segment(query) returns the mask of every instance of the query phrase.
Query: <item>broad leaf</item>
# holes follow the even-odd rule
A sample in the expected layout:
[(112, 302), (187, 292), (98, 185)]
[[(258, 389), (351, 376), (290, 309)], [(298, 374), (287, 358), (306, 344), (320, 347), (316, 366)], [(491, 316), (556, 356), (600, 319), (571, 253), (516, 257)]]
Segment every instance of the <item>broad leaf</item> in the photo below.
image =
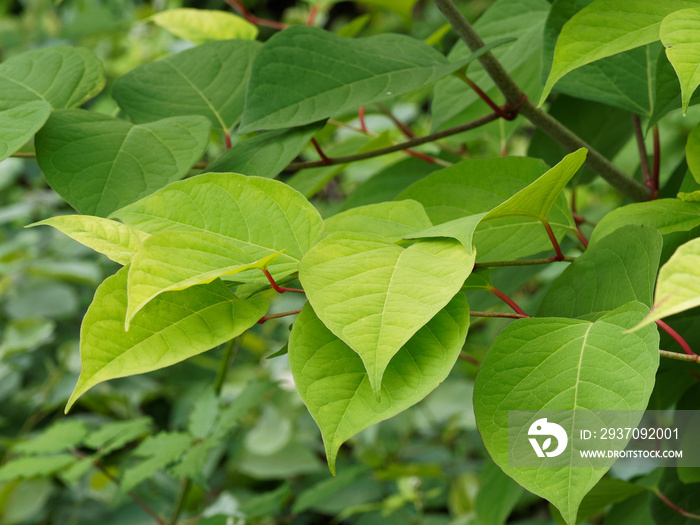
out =
[(84, 245), (106, 256), (110, 259), (122, 265), (128, 264), (149, 234), (113, 220), (85, 215), (66, 215), (49, 218), (29, 226), (49, 225), (53, 227)]
[(290, 336), (289, 353), (290, 365), (298, 392), (321, 430), (330, 469), (334, 474), (338, 449), (347, 440), (368, 426), (389, 418), (420, 401), (446, 378), (457, 359), (465, 340), (469, 324), (469, 309), (464, 295), (459, 293), (423, 327), (410, 338), (389, 362), (381, 386), (381, 400), (377, 401), (368, 375), (362, 361), (353, 350), (333, 334), (316, 315), (310, 305), (306, 305), (295, 322)]
[(202, 44), (209, 41), (235, 39), (255, 40), (258, 34), (258, 27), (239, 16), (223, 11), (186, 8), (171, 9), (157, 13), (149, 19), (178, 37), (189, 40), (196, 44)]
[(411, 233), (404, 236), (405, 239), (414, 239), (443, 237), (452, 238), (458, 240), (470, 254), (474, 251), (473, 240), (474, 233), (477, 227), (487, 214), (485, 211), (484, 213), (476, 214), (446, 222), (415, 233)]
[(700, 305), (700, 239), (695, 239), (680, 246), (667, 263), (663, 265), (659, 273), (655, 294), (654, 305), (649, 315), (635, 329), (642, 327), (657, 320), (695, 307)]
[(700, 185), (700, 125), (697, 125), (691, 132), (688, 137), (685, 149), (686, 157), (688, 168), (696, 182)]
[(451, 73), (473, 60), (473, 56), (455, 63), (450, 62), (438, 52), (420, 41), (404, 35), (386, 34), (360, 39), (348, 39), (320, 29), (304, 26), (294, 26), (278, 33), (268, 40), (253, 64), (240, 131), (244, 133), (262, 129), (276, 129), (307, 124), (349, 111), (356, 111), (358, 107), (381, 101), (422, 88)]
[(267, 267), (272, 263), (279, 263), (278, 267), (270, 270), (275, 275), (287, 275), (296, 271), (298, 260), (271, 249), (210, 232), (164, 231), (153, 235), (146, 239), (132, 260), (129, 271), (127, 288), (128, 304), (125, 321), (125, 329), (129, 330), (132, 319), (147, 303), (160, 294), (169, 291), (181, 290), (200, 284), (208, 283), (220, 277), (234, 275), (249, 269), (257, 269), (255, 277), (263, 276), (259, 270)]
[[(549, 500), (560, 510), (567, 523), (574, 524), (581, 500), (610, 467), (511, 467), (508, 462), (509, 451), (508, 430), (509, 410), (586, 410), (644, 410), (649, 400), (659, 359), (657, 330), (652, 326), (635, 333), (623, 333), (643, 317), (647, 308), (638, 303), (631, 303), (608, 314), (595, 322), (561, 318), (534, 318), (519, 320), (510, 325), (499, 334), (483, 361), (475, 383), (474, 402), (478, 428), (491, 457), (505, 472), (528, 490)], [(571, 445), (556, 460), (571, 461), (578, 452)], [(566, 427), (567, 433), (571, 437), (573, 427)]]
[[(682, 95), (677, 74), (663, 51), (658, 56), (656, 71), (653, 112), (647, 123), (647, 132), (655, 125), (659, 122), (659, 120), (672, 111), (681, 109), (682, 103)], [(690, 105), (695, 105), (700, 103), (700, 92), (697, 91), (691, 96)]]
[(0, 162), (17, 151), (32, 138), (35, 134), (44, 124), (49, 117), (51, 110), (51, 105), (45, 101), (39, 100), (24, 103), (9, 109), (0, 110)]
[(421, 204), (412, 200), (404, 200), (374, 204), (353, 208), (326, 219), (325, 223), (324, 236), (339, 232), (351, 232), (370, 235), (378, 235), (383, 237), (388, 241), (397, 241), (408, 234), (432, 227), (430, 220)]
[(666, 48), (666, 55), (673, 66), (679, 78), (681, 87), (683, 116), (685, 116), (692, 95), (700, 83), (700, 42), (697, 37), (700, 30), (700, 9), (694, 8), (677, 11), (667, 16), (660, 25), (660, 40)]
[(300, 194), (283, 183), (273, 180), (230, 173), (223, 174), (213, 173), (200, 175), (171, 185), (112, 214), (137, 229), (150, 233), (171, 230), (214, 233), (249, 244), (252, 250), (264, 248), (277, 252), (283, 250), (285, 255), (299, 260), (313, 244), (322, 230), (323, 222), (317, 210)]
[(543, 300), (537, 315), (546, 316), (578, 317), (593, 320), (601, 315), (632, 301), (637, 301), (651, 307), (653, 291), (663, 242), (660, 234), (652, 228), (633, 225), (629, 225), (621, 228), (589, 245), (588, 249), (571, 264), (555, 281)]
[(213, 126), (227, 130), (237, 123), (243, 110), (246, 84), (253, 59), (261, 47), (260, 42), (241, 40), (226, 40), (206, 43), (156, 62), (139, 66), (116, 80), (111, 94), (127, 115), (137, 122), (147, 122), (177, 115), (201, 115), (209, 118)]
[(202, 155), (208, 143), (210, 127), (208, 120), (198, 116), (176, 117), (142, 125), (135, 125), (123, 120), (84, 110), (60, 110), (54, 112), (36, 138), (37, 160), (51, 187), (82, 214), (106, 216), (118, 209), (156, 191), (171, 182), (181, 179)]
[(289, 163), (295, 159), (308, 143), (315, 133), (323, 127), (323, 121), (298, 128), (272, 131), (260, 134), (248, 139), (239, 141), (208, 166), (205, 172), (228, 172), (241, 173), (246, 175), (273, 178), (277, 176)]
[(404, 249), (379, 237), (348, 233), (336, 233), (327, 237), (312, 248), (300, 262), (299, 278), (317, 315), (331, 331), (360, 355), (369, 375), (369, 381), (376, 396), (380, 394), (382, 377), (390, 360), (413, 335), (442, 309), (459, 290), (473, 268), (475, 254), (470, 254), (456, 241), (443, 239), (419, 241)]
[(101, 64), (94, 54), (82, 47), (53, 46), (22, 53), (0, 64), (0, 110), (10, 108), (28, 102), (43, 100), (49, 103), (54, 109), (76, 107), (98, 94), (104, 88), (105, 80)]
[(143, 373), (169, 366), (210, 349), (235, 337), (255, 324), (267, 311), (269, 303), (263, 296), (245, 301), (239, 299), (220, 281), (160, 295), (145, 307), (139, 319), (132, 323), (129, 332), (125, 332), (124, 325), (127, 307), (127, 285), (128, 265), (110, 277), (99, 287), (82, 323), (80, 346), (82, 369), (78, 382), (66, 406), (67, 412), (78, 398), (95, 385), (110, 379)]
[(666, 15), (678, 10), (699, 4), (698, 0), (669, 0), (662, 2), (654, 0), (597, 0), (577, 13), (564, 25), (557, 41), (552, 67), (539, 103), (542, 104), (556, 82), (566, 74), (584, 65), (609, 56), (654, 42), (659, 39), (659, 26)]
[[(432, 222), (437, 225), (460, 218), (479, 214), (490, 211), (533, 182), (547, 170), (547, 166), (539, 159), (511, 157), (485, 160), (467, 160), (445, 169), (437, 171), (417, 182), (398, 195), (397, 199), (413, 199), (423, 204)], [(534, 219), (517, 218), (482, 221), (474, 232), (473, 242), (477, 249), (479, 261), (509, 260), (534, 254), (551, 249), (551, 243), (541, 223)], [(565, 199), (562, 194), (556, 200), (548, 221), (558, 239), (563, 238), (565, 232), (575, 226)]]

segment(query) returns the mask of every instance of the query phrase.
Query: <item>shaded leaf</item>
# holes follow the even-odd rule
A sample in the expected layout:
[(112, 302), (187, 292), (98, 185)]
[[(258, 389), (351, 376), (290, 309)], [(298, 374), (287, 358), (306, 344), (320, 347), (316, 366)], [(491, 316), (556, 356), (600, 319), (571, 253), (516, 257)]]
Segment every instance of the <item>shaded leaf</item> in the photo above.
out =
[(52, 108), (47, 102), (40, 100), (24, 103), (4, 110), (0, 110), (0, 162), (17, 151), (32, 138), (37, 131), (41, 128), (49, 117)]
[(686, 145), (685, 150), (688, 168), (694, 179), (700, 185), (700, 125), (698, 125), (690, 132)]
[(93, 449), (99, 450), (100, 454), (108, 454), (141, 437), (148, 433), (152, 422), (147, 416), (126, 421), (115, 421), (103, 425), (97, 430), (91, 433), (85, 440), (85, 445)]
[(140, 458), (145, 458), (137, 466), (127, 469), (121, 478), (120, 487), (123, 492), (127, 492), (146, 479), (151, 477), (157, 471), (163, 469), (181, 457), (191, 445), (193, 438), (187, 433), (172, 433), (162, 432), (154, 436), (150, 436), (134, 450), (133, 455)]
[(488, 214), (484, 212), (482, 213), (468, 216), (443, 223), (415, 233), (411, 233), (404, 236), (405, 239), (433, 238), (444, 237), (457, 239), (470, 254), (474, 252), (473, 240), (473, 236), (476, 229), (480, 223)]
[(157, 13), (150, 18), (153, 22), (179, 37), (190, 41), (196, 44), (202, 44), (209, 41), (234, 39), (255, 40), (258, 34), (257, 27), (243, 18), (224, 11), (185, 8), (171, 9)]
[(696, 37), (700, 30), (700, 8), (679, 10), (665, 17), (661, 25), (659, 31), (661, 41), (666, 48), (666, 55), (673, 66), (679, 78), (682, 96), (682, 103), (683, 115), (685, 115), (692, 95), (700, 83), (700, 43)]

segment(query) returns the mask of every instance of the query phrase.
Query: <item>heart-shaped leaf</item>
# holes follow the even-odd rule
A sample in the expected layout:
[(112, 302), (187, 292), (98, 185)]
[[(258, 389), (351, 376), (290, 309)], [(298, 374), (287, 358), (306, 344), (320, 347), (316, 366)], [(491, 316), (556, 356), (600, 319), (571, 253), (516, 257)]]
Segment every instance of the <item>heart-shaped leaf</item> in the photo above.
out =
[(469, 324), (469, 309), (464, 295), (459, 293), (423, 327), (414, 334), (396, 354), (387, 366), (381, 386), (381, 401), (377, 401), (362, 361), (355, 352), (326, 328), (308, 303), (294, 322), (289, 344), (289, 362), (298, 392), (321, 430), (330, 469), (334, 474), (337, 452), (342, 444), (363, 429), (393, 416), (420, 401), (446, 378), (458, 357), (465, 340)]
[(439, 239), (419, 241), (405, 249), (380, 237), (349, 233), (334, 233), (315, 245), (302, 259), (299, 269), (299, 278), (317, 315), (331, 331), (359, 354), (366, 368), (373, 391), (378, 396), (381, 390), (382, 377), (390, 360), (409, 339), (455, 296), (473, 268), (475, 254), (469, 254), (461, 244), (453, 240)]
[(18, 150), (31, 139), (34, 135), (44, 124), (49, 117), (51, 110), (51, 105), (45, 101), (39, 100), (24, 103), (6, 110), (0, 110), (0, 162)]
[(135, 125), (123, 120), (84, 110), (60, 110), (54, 112), (36, 138), (37, 160), (52, 188), (81, 213), (102, 216), (106, 216), (118, 209), (156, 191), (171, 182), (181, 179), (202, 155), (208, 142), (210, 126), (205, 118), (196, 116), (176, 117), (143, 125)]
[(676, 71), (681, 84), (683, 116), (685, 115), (692, 95), (700, 83), (700, 42), (697, 37), (700, 30), (700, 8), (679, 10), (669, 15), (662, 21), (659, 31), (661, 41), (666, 48), (666, 55)]
[(171, 9), (157, 13), (151, 17), (152, 21), (178, 37), (186, 39), (196, 44), (202, 44), (209, 41), (235, 39), (255, 40), (258, 34), (258, 27), (239, 16), (223, 11), (186, 8)]
[[(639, 303), (630, 303), (593, 322), (562, 318), (532, 318), (515, 321), (499, 334), (482, 363), (475, 382), (474, 401), (477, 424), (483, 440), (491, 456), (503, 471), (527, 489), (549, 500), (559, 509), (567, 523), (574, 524), (581, 500), (611, 466), (598, 466), (514, 467), (509, 464), (509, 411), (536, 411), (611, 410), (642, 411), (647, 407), (659, 361), (659, 336), (655, 327), (650, 326), (634, 333), (624, 333), (642, 318), (648, 309)], [(570, 465), (579, 451), (570, 446), (556, 460)], [(567, 435), (573, 440), (573, 427), (566, 427)]]
[(78, 382), (66, 406), (67, 412), (81, 395), (94, 386), (109, 379), (144, 373), (169, 366), (210, 349), (235, 337), (255, 324), (267, 311), (270, 302), (261, 296), (245, 301), (239, 299), (220, 281), (160, 295), (146, 306), (142, 322), (133, 322), (129, 332), (125, 332), (124, 325), (127, 306), (127, 276), (129, 267), (125, 266), (101, 284), (82, 322), (80, 348), (82, 368)]
[(227, 130), (237, 123), (242, 112), (250, 67), (261, 46), (260, 42), (244, 40), (225, 40), (206, 43), (158, 61), (137, 67), (116, 80), (111, 94), (127, 115), (137, 122), (148, 122), (178, 115), (201, 115), (209, 118), (213, 126)]
[(23, 53), (0, 64), (0, 110), (10, 108), (23, 103), (39, 100), (49, 102), (54, 109), (76, 107), (98, 94), (103, 89), (105, 81), (102, 65), (95, 55), (85, 48), (64, 46), (53, 46)]

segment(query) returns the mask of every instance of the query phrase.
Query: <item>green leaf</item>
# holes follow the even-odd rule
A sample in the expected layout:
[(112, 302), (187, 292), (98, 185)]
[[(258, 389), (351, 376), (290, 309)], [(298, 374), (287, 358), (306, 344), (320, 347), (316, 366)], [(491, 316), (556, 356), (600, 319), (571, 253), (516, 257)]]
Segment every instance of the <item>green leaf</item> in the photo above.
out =
[(116, 80), (112, 90), (113, 97), (128, 116), (137, 122), (146, 122), (179, 115), (199, 115), (207, 117), (213, 124), (227, 130), (237, 123), (243, 110), (246, 86), (252, 61), (262, 45), (258, 42), (241, 40), (209, 42), (158, 61), (137, 67)]
[(543, 300), (537, 314), (539, 316), (552, 316), (575, 317), (593, 320), (601, 315), (632, 301), (637, 301), (651, 307), (654, 285), (663, 243), (661, 235), (655, 229), (634, 225), (627, 225), (601, 239), (591, 243), (585, 252), (574, 261), (555, 281)]
[(698, 125), (690, 132), (686, 145), (685, 150), (688, 167), (695, 181), (700, 185), (700, 125)]
[(24, 103), (10, 109), (0, 110), (0, 162), (17, 151), (32, 138), (37, 131), (41, 128), (49, 117), (52, 108), (47, 102), (40, 100)]
[[(631, 303), (604, 316), (594, 323), (566, 318), (533, 318), (514, 321), (499, 334), (482, 363), (475, 382), (474, 402), (477, 425), (489, 453), (502, 470), (528, 490), (549, 500), (560, 510), (567, 523), (574, 524), (581, 500), (595, 485), (610, 467), (509, 467), (508, 410), (644, 410), (648, 403), (659, 361), (658, 346), (659, 337), (655, 327), (647, 327), (642, 331), (628, 334), (623, 333), (642, 318), (647, 309), (639, 303)], [(577, 451), (570, 447), (556, 459), (573, 458)]]
[(149, 234), (113, 220), (98, 217), (83, 215), (64, 215), (43, 220), (32, 224), (27, 227), (43, 225), (51, 226), (84, 245), (106, 256), (110, 259), (122, 265), (128, 264)]
[(336, 233), (327, 237), (312, 248), (300, 262), (299, 278), (317, 315), (331, 331), (358, 353), (365, 365), (373, 391), (378, 396), (381, 390), (382, 376), (391, 359), (412, 336), (442, 309), (459, 290), (473, 268), (475, 254), (470, 254), (456, 241), (443, 239), (419, 241), (404, 249), (381, 238), (351, 233)]
[[(667, 58), (665, 53), (661, 52), (658, 57), (656, 71), (653, 112), (647, 123), (647, 132), (655, 125), (666, 115), (675, 110), (680, 110), (682, 105), (682, 95), (677, 75), (672, 65)], [(695, 105), (700, 103), (700, 92), (697, 91), (691, 96), (690, 105)]]
[(142, 125), (135, 125), (123, 120), (84, 110), (60, 110), (54, 112), (36, 138), (37, 160), (51, 187), (76, 209), (85, 214), (104, 216), (183, 177), (202, 155), (208, 143), (210, 127), (206, 119), (196, 116), (176, 117)]
[(189, 417), (188, 426), (189, 433), (196, 438), (203, 439), (209, 436), (215, 425), (216, 420), (219, 414), (219, 400), (213, 388), (207, 388), (197, 399), (193, 406)]
[(314, 244), (323, 227), (323, 222), (317, 210), (297, 191), (278, 181), (229, 173), (223, 174), (213, 173), (201, 175), (175, 183), (143, 199), (117, 211), (113, 215), (135, 228), (150, 233), (155, 233), (166, 230), (175, 230), (191, 232), (209, 232), (250, 244), (252, 250), (262, 247), (274, 251), (285, 251), (284, 255), (298, 259)]
[(443, 237), (457, 239), (470, 254), (474, 252), (473, 240), (473, 236), (476, 229), (480, 223), (488, 214), (484, 211), (483, 213), (472, 215), (449, 221), (433, 227), (414, 233), (403, 236), (407, 239), (434, 238)]
[(666, 55), (673, 66), (679, 78), (681, 87), (683, 116), (685, 116), (692, 95), (700, 83), (700, 70), (697, 66), (700, 62), (700, 43), (696, 37), (700, 29), (700, 9), (694, 8), (677, 11), (666, 16), (661, 24), (659, 32), (661, 41), (666, 48)]
[(133, 455), (140, 458), (145, 458), (138, 465), (125, 471), (120, 483), (120, 487), (123, 492), (129, 492), (137, 485), (151, 476), (157, 471), (163, 469), (178, 459), (191, 447), (193, 439), (188, 433), (172, 433), (162, 432), (157, 435), (149, 437), (134, 450)]
[(333, 334), (315, 314), (310, 305), (306, 305), (295, 322), (290, 337), (289, 353), (290, 365), (298, 392), (321, 430), (330, 469), (334, 474), (337, 452), (342, 444), (363, 429), (397, 414), (421, 400), (445, 379), (457, 359), (465, 340), (469, 324), (469, 309), (464, 295), (459, 293), (424, 326), (411, 337), (388, 364), (381, 386), (381, 401), (377, 401), (362, 361), (355, 352)]
[[(270, 271), (275, 270), (274, 276), (284, 276), (296, 271), (299, 260), (288, 256), (280, 258), (281, 252), (217, 234), (208, 232), (164, 231), (153, 235), (145, 240), (141, 248), (134, 257), (129, 269), (127, 289), (128, 305), (125, 320), (125, 328), (128, 332), (134, 316), (156, 297), (165, 292), (183, 290), (192, 286), (209, 283), (220, 277), (234, 275), (249, 269), (261, 270), (279, 261)], [(264, 278), (262, 272), (256, 271), (254, 277)]]
[(539, 103), (542, 104), (556, 82), (568, 73), (584, 65), (609, 56), (654, 42), (659, 39), (659, 28), (664, 17), (675, 11), (698, 4), (698, 0), (670, 0), (663, 2), (652, 0), (597, 0), (577, 13), (564, 25), (557, 41), (552, 67)]
[(97, 430), (89, 435), (85, 440), (85, 445), (93, 449), (99, 450), (100, 455), (106, 455), (147, 434), (148, 433), (152, 423), (151, 419), (147, 417), (142, 417), (124, 421), (115, 421), (103, 425)]
[(339, 232), (348, 232), (371, 235), (378, 235), (392, 242), (400, 240), (405, 235), (431, 227), (432, 225), (422, 205), (412, 200), (397, 201), (374, 204), (353, 208), (326, 219), (325, 223), (324, 236)]
[[(437, 225), (460, 218), (479, 214), (490, 211), (533, 182), (547, 170), (547, 166), (539, 159), (515, 157), (480, 160), (468, 160), (435, 172), (413, 184), (399, 195), (397, 199), (413, 199), (423, 204), (432, 222)], [(473, 239), (480, 262), (516, 259), (551, 249), (551, 243), (541, 223), (534, 219), (515, 218), (483, 221), (477, 226)], [(557, 238), (562, 239), (566, 231), (575, 226), (564, 196), (560, 195), (555, 201), (549, 220)]]
[(501, 469), (487, 457), (480, 473), (480, 483), (474, 506), (479, 525), (504, 525), (523, 493), (523, 488), (503, 473)]
[(693, 308), (700, 305), (700, 238), (688, 242), (679, 247), (666, 264), (663, 265), (659, 273), (655, 294), (654, 306), (648, 316), (634, 328), (635, 330), (662, 318)]
[(49, 103), (54, 109), (76, 107), (98, 94), (105, 86), (105, 79), (101, 63), (92, 52), (82, 47), (53, 46), (22, 53), (0, 64), (0, 91), (3, 95), (0, 101), (0, 111), (28, 102), (43, 100)]
[(398, 14), (407, 21), (411, 21), (413, 9), (418, 0), (360, 0), (360, 3), (378, 7), (390, 10)]
[(76, 420), (65, 420), (57, 422), (41, 432), (41, 434), (33, 440), (21, 443), (13, 447), (13, 451), (25, 454), (48, 454), (58, 452), (66, 451), (73, 447), (79, 446), (88, 433), (87, 427), (82, 421)]
[(24, 479), (38, 477), (49, 477), (77, 461), (76, 457), (71, 454), (66, 453), (50, 456), (42, 456), (22, 457), (15, 459), (9, 461), (0, 467), (0, 482), (4, 482), (17, 479)]
[(296, 499), (292, 509), (294, 513), (300, 513), (322, 504), (329, 498), (337, 494), (353, 484), (361, 475), (367, 473), (367, 468), (363, 466), (359, 465), (347, 469), (335, 476), (321, 481), (301, 492)]
[(453, 64), (438, 52), (420, 41), (404, 35), (386, 34), (360, 39), (350, 39), (316, 28), (304, 26), (293, 26), (268, 39), (253, 65), (240, 132), (244, 133), (262, 129), (276, 129), (307, 124), (349, 111), (356, 111), (358, 107), (381, 101), (422, 88), (455, 71), (476, 57), (472, 56)]
[(224, 11), (186, 8), (171, 9), (157, 13), (149, 19), (176, 36), (190, 41), (196, 44), (202, 44), (209, 41), (235, 39), (255, 40), (258, 34), (257, 26), (238, 16)]
[(114, 275), (105, 280), (95, 293), (95, 297), (84, 318), (81, 329), (81, 354), (82, 370), (76, 386), (66, 406), (66, 412), (81, 395), (94, 386), (106, 380), (138, 374), (166, 367), (208, 350), (229, 340), (254, 325), (268, 310), (268, 300), (261, 296), (245, 301), (239, 299), (220, 281), (160, 295), (145, 307), (138, 321), (132, 323), (129, 333), (123, 330), (127, 306), (127, 278), (129, 266), (125, 266)]

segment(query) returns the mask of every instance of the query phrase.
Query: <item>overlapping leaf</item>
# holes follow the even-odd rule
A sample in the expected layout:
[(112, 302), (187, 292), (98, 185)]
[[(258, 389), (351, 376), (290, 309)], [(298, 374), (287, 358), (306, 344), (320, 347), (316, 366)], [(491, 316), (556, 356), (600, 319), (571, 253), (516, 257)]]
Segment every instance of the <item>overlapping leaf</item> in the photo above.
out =
[(694, 8), (681, 10), (670, 14), (662, 22), (660, 28), (660, 40), (666, 48), (666, 55), (676, 71), (681, 85), (683, 115), (685, 115), (692, 95), (700, 83), (700, 42), (697, 37), (700, 32), (700, 9)]
[(48, 225), (53, 227), (84, 245), (106, 256), (110, 259), (122, 265), (128, 264), (149, 234), (113, 220), (85, 215), (65, 215), (50, 218), (33, 224), (30, 226)]
[(43, 100), (49, 103), (54, 109), (76, 107), (98, 94), (104, 86), (105, 80), (101, 62), (86, 48), (63, 46), (53, 46), (22, 53), (0, 64), (0, 111), (28, 102)]
[(300, 395), (321, 430), (330, 469), (334, 474), (338, 449), (345, 441), (369, 426), (393, 416), (418, 402), (444, 380), (456, 361), (465, 340), (469, 324), (469, 309), (464, 295), (460, 293), (409, 339), (388, 364), (381, 386), (381, 400), (377, 401), (366, 370), (360, 357), (349, 347), (332, 333), (316, 315), (310, 305), (306, 305), (295, 322), (290, 336), (289, 351), (290, 366)]
[(376, 396), (380, 394), (383, 374), (390, 360), (413, 335), (442, 309), (459, 290), (473, 268), (475, 254), (469, 254), (461, 244), (453, 240), (441, 239), (419, 241), (406, 248), (402, 248), (380, 237), (349, 233), (336, 233), (327, 237), (312, 248), (300, 262), (299, 277), (316, 314), (331, 331), (359, 354), (368, 372), (370, 384)]
[(51, 105), (43, 100), (38, 100), (30, 102), (23, 103), (9, 109), (0, 110), (0, 162), (17, 151), (34, 136), (34, 135), (44, 124), (49, 117), (51, 110)]
[(208, 120), (197, 116), (175, 117), (143, 125), (135, 125), (123, 120), (84, 110), (60, 110), (54, 112), (36, 138), (37, 160), (52, 188), (81, 213), (104, 216), (183, 177), (202, 155), (208, 142), (210, 126)]
[[(519, 320), (510, 325), (497, 337), (483, 362), (475, 384), (474, 401), (477, 424), (485, 444), (492, 458), (504, 471), (527, 489), (549, 500), (560, 510), (567, 523), (573, 524), (582, 499), (610, 467), (514, 467), (509, 465), (508, 410), (644, 410), (648, 404), (658, 363), (658, 333), (654, 326), (635, 333), (624, 333), (644, 316), (648, 308), (638, 303), (630, 303), (606, 315), (595, 322), (560, 318), (535, 318)], [(579, 452), (570, 446), (556, 459), (565, 462)]]
[(209, 118), (213, 126), (229, 129), (238, 122), (242, 112), (245, 95), (245, 88), (253, 59), (261, 47), (259, 42), (243, 40), (225, 40), (206, 43), (153, 63), (140, 66), (115, 80), (112, 95), (127, 115), (137, 122), (146, 122), (179, 115), (201, 115)]
[(157, 13), (151, 17), (152, 21), (177, 36), (189, 40), (196, 44), (202, 44), (209, 41), (235, 39), (255, 40), (258, 34), (257, 26), (238, 16), (224, 11), (185, 8), (171, 9)]
[(124, 330), (127, 302), (126, 290), (128, 270), (126, 266), (110, 277), (97, 289), (95, 297), (84, 318), (81, 330), (81, 374), (66, 407), (66, 412), (81, 395), (94, 386), (109, 379), (143, 373), (172, 365), (230, 340), (255, 324), (267, 311), (269, 302), (264, 296), (244, 301), (239, 299), (220, 281), (160, 295), (146, 306), (141, 321), (135, 319), (128, 333)]
[(688, 167), (695, 181), (700, 184), (700, 124), (692, 130), (688, 137), (685, 150)]

